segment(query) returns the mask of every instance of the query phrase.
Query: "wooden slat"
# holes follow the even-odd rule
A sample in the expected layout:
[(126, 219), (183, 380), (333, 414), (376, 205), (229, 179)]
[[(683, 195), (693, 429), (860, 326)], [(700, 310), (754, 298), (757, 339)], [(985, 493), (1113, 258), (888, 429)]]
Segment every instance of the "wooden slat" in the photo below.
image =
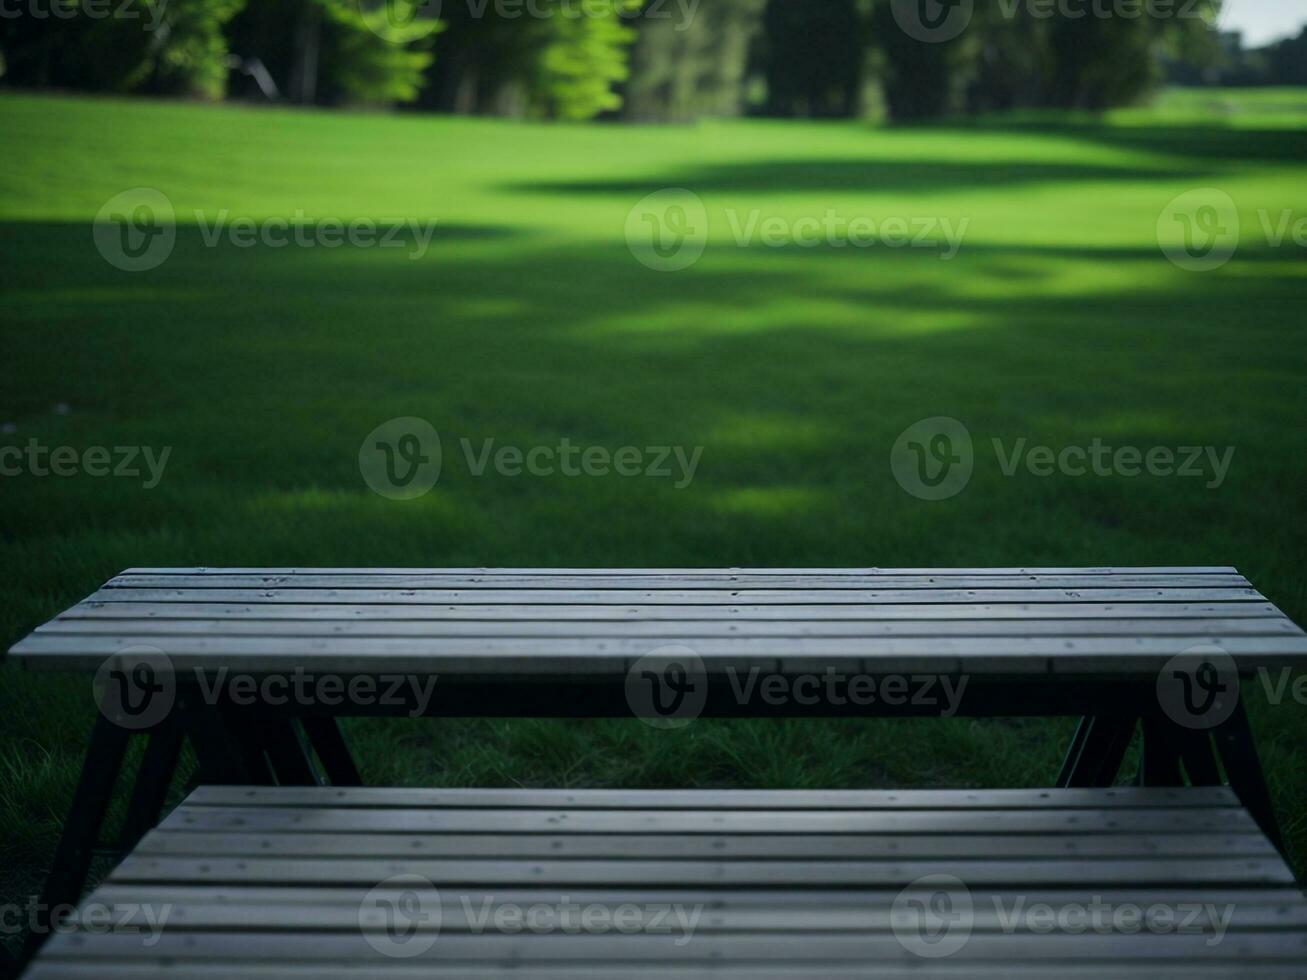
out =
[[(334, 637), (329, 639), (199, 635), (170, 637), (162, 646), (176, 670), (290, 673), (301, 670), (347, 674), (389, 674), (498, 675), (513, 678), (556, 676), (624, 677), (636, 660), (665, 644), (691, 646), (710, 673), (725, 674), (754, 671), (806, 674), (828, 670), (847, 673), (1018, 674), (1153, 673), (1193, 644), (1193, 637), (1000, 637), (700, 638), (692, 636), (653, 639), (389, 638)], [(13, 647), (11, 657), (31, 667), (80, 669), (97, 669), (108, 655), (140, 645), (142, 637), (36, 633)], [(1208, 638), (1248, 670), (1254, 666), (1296, 665), (1307, 662), (1307, 636), (1220, 636)]]
[[(159, 826), (166, 830), (353, 833), (358, 832), (419, 834), (440, 833), (651, 833), (655, 834), (788, 833), (892, 834), (963, 833), (977, 821), (977, 812), (958, 810), (814, 810), (806, 811), (756, 810), (643, 810), (439, 809), (255, 807), (212, 807), (178, 808)], [(1082, 833), (1247, 832), (1254, 826), (1241, 808), (1190, 808), (1178, 805), (1170, 808), (1024, 809), (982, 810), (987, 833)]]
[[(917, 964), (878, 963), (857, 965), (792, 963), (780, 966), (753, 962), (738, 967), (717, 962), (708, 964), (662, 964), (652, 967), (625, 964), (532, 966), (530, 980), (920, 980), (925, 975)], [(521, 967), (467, 963), (443, 964), (424, 962), (414, 966), (400, 961), (386, 964), (383, 975), (375, 963), (242, 963), (239, 980), (373, 980), (378, 976), (402, 980), (438, 978), (465, 980), (524, 980)], [(1061, 961), (1055, 964), (1058, 980), (1121, 980), (1127, 976), (1154, 980), (1245, 980), (1249, 978), (1297, 978), (1292, 966), (1270, 960), (1246, 960), (1194, 962), (1178, 965), (1153, 961), (1143, 964), (1121, 961), (1096, 965)], [(179, 962), (172, 958), (124, 959), (114, 963), (60, 959), (38, 962), (26, 976), (30, 980), (133, 980), (165, 976), (169, 980), (232, 980), (230, 968), (221, 963)], [(929, 976), (973, 980), (1049, 980), (1049, 962), (1016, 963), (986, 966), (967, 960), (956, 962), (947, 960), (931, 963)]]
[[(804, 913), (840, 910), (874, 915), (894, 903), (900, 889), (860, 888), (640, 888), (628, 885), (614, 888), (563, 888), (557, 885), (520, 885), (490, 890), (460, 889), (457, 895), (436, 891), (441, 904), (485, 901), (556, 904), (567, 898), (579, 903), (610, 905), (631, 902), (642, 904), (701, 904), (709, 911), (780, 911)], [(180, 884), (105, 883), (94, 892), (96, 901), (120, 906), (135, 903), (158, 907), (170, 902), (202, 907), (218, 905), (358, 907), (373, 887)], [(1114, 900), (1146, 906), (1154, 904), (1175, 905), (1183, 903), (1222, 904), (1231, 901), (1229, 888), (1194, 886), (1156, 886), (1112, 889)], [(1307, 906), (1307, 897), (1295, 886), (1242, 887), (1236, 894), (1239, 908), (1277, 911), (1291, 920)], [(984, 895), (1005, 900), (1026, 896), (1028, 902), (1042, 901), (1059, 905), (1085, 901), (1085, 889), (1062, 884), (1046, 888), (992, 888)]]
[(382, 581), (376, 575), (303, 572), (294, 574), (212, 575), (120, 575), (108, 582), (104, 588), (191, 589), (221, 588), (342, 589), (391, 589), (554, 590), (628, 590), (672, 588), (678, 590), (752, 590), (839, 591), (877, 589), (1010, 589), (1106, 587), (1121, 588), (1251, 588), (1247, 580), (1239, 575), (1195, 575), (1167, 574), (1118, 575), (1105, 582), (1102, 576), (1036, 574), (1001, 576), (950, 575), (946, 574), (857, 576), (853, 575), (756, 575), (752, 574), (663, 576), (636, 574), (597, 576), (553, 575), (472, 575), (445, 573), (422, 573), (386, 576)]
[(514, 576), (519, 575), (567, 575), (604, 577), (633, 574), (668, 577), (695, 575), (828, 575), (851, 576), (886, 575), (928, 575), (935, 574), (983, 576), (998, 575), (1063, 574), (1071, 575), (1208, 574), (1220, 575), (1239, 574), (1234, 566), (1148, 566), (1130, 567), (1098, 566), (1094, 567), (848, 568), (658, 568), (642, 569), (620, 568), (517, 568), (495, 567), (460, 568), (337, 567), (146, 567), (124, 569), (122, 575), (161, 575), (196, 574), (211, 576), (282, 574), (386, 575), (443, 574)]
[(83, 619), (315, 620), (428, 621), (665, 621), (880, 621), (931, 622), (939, 620), (993, 621), (1000, 620), (1166, 619), (1179, 621), (1241, 618), (1285, 620), (1278, 608), (1267, 602), (1153, 603), (992, 603), (787, 605), (724, 604), (720, 605), (632, 604), (604, 605), (538, 604), (515, 606), (481, 604), (361, 603), (252, 603), (85, 601), (63, 613), (51, 624)]
[[(563, 836), (540, 834), (442, 834), (417, 835), (354, 833), (349, 836), (349, 855), (362, 858), (411, 858), (418, 855), (430, 858), (618, 859), (653, 853), (667, 859), (898, 859), (907, 849), (918, 858), (1054, 859), (1103, 857), (1134, 858), (1189, 856), (1268, 857), (1276, 853), (1264, 837), (1252, 832), (1240, 834), (1135, 834), (1078, 836), (1070, 834), (1037, 834), (942, 836), (916, 835), (905, 842), (902, 835), (875, 834), (777, 835), (726, 835), (574, 834)], [(334, 833), (293, 831), (274, 833), (191, 833), (176, 831), (151, 831), (135, 851), (141, 857), (262, 857), (272, 853), (284, 858), (340, 857), (340, 837)]]
[[(695, 932), (702, 934), (749, 932), (774, 934), (891, 932), (893, 889), (875, 893), (876, 903), (834, 907), (799, 907), (784, 905), (737, 907), (719, 900), (708, 904), (700, 893), (686, 891), (638, 905), (673, 905), (696, 914)], [(311, 890), (301, 890), (299, 902), (204, 901), (199, 902), (165, 898), (173, 913), (191, 931), (257, 930), (266, 931), (351, 931), (359, 928), (359, 908), (366, 893), (358, 892), (353, 903), (322, 903)], [(425, 931), (439, 930), (440, 935), (478, 932), (481, 916), (527, 905), (563, 910), (579, 901), (574, 894), (526, 897), (515, 893), (470, 892), (446, 889), (432, 897), (441, 914), (425, 925)], [(1235, 934), (1252, 930), (1293, 929), (1307, 930), (1307, 902), (1291, 899), (1292, 889), (1279, 889), (1276, 900), (1252, 905), (1241, 896), (1233, 903), (1230, 893), (1195, 890), (1218, 908), (1233, 904), (1229, 928)], [(1017, 904), (1066, 904), (1084, 901), (1084, 894), (1033, 889), (1019, 892), (986, 891), (1008, 908)], [(110, 901), (100, 896), (117, 923), (147, 927), (150, 922), (136, 895), (120, 902)], [(973, 910), (972, 932), (995, 933), (1003, 931), (1003, 917), (993, 904), (982, 904)], [(635, 904), (629, 894), (610, 895), (606, 900), (586, 903), (611, 909)], [(1130, 900), (1145, 908), (1158, 902), (1144, 891)], [(1175, 902), (1194, 903), (1194, 899), (1174, 891)]]
[(551, 620), (448, 620), (404, 621), (361, 619), (352, 621), (264, 619), (253, 617), (238, 619), (143, 619), (125, 620), (57, 619), (36, 630), (37, 635), (79, 634), (83, 635), (166, 636), (189, 635), (333, 637), (470, 637), (608, 638), (631, 637), (854, 637), (1115, 636), (1150, 637), (1301, 636), (1303, 632), (1289, 620), (1278, 618), (1195, 619), (955, 620), (861, 622), (789, 619), (755, 622), (641, 621), (570, 622)]
[(715, 790), (501, 789), (346, 787), (199, 786), (188, 795), (183, 813), (207, 806), (296, 807), (433, 809), (588, 810), (771, 810), (920, 810), (1057, 809), (1150, 808), (1182, 806), (1187, 810), (1211, 807), (1239, 810), (1238, 800), (1228, 787), (1068, 789), (932, 790)]
[[(886, 961), (915, 965), (920, 976), (923, 962), (891, 935), (873, 934), (851, 937), (813, 933), (804, 936), (762, 934), (702, 935), (681, 946), (677, 936), (453, 935), (440, 937), (416, 961), (540, 964), (576, 963), (669, 964), (676, 962), (803, 962), (816, 963)], [(1212, 945), (1208, 935), (972, 935), (964, 950), (969, 962), (1007, 963), (1020, 960), (1053, 963), (1063, 961), (1112, 963), (1127, 976), (1134, 960), (1140, 967), (1156, 961), (1183, 962), (1209, 960), (1239, 961), (1256, 956), (1299, 968), (1307, 951), (1307, 937), (1292, 930), (1230, 937), (1230, 941)], [(165, 933), (153, 947), (146, 947), (142, 935), (114, 934), (92, 937), (94, 942), (73, 943), (74, 935), (56, 935), (50, 940), (45, 958), (91, 959), (142, 956), (228, 963), (238, 967), (250, 961), (337, 962), (351, 960), (384, 964), (384, 958), (357, 932), (312, 935), (251, 932)]]
[(103, 588), (89, 597), (90, 601), (280, 603), (481, 603), (517, 605), (570, 603), (576, 605), (632, 604), (725, 605), (740, 602), (759, 604), (825, 604), (1021, 602), (1151, 602), (1266, 601), (1255, 589), (1232, 587), (1130, 587), (1090, 586), (1079, 588), (990, 588), (979, 586), (960, 589), (855, 589), (833, 590), (791, 589), (528, 589), (435, 589), (359, 588), (337, 590), (320, 588)]

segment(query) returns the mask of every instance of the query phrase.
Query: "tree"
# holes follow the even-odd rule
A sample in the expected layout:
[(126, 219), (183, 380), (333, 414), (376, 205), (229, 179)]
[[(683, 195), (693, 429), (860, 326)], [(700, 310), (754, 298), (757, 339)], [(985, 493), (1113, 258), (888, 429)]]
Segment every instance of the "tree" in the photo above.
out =
[(674, 13), (672, 4), (651, 5), (635, 22), (637, 38), (631, 53), (631, 76), (624, 89), (623, 118), (640, 121), (684, 121), (703, 116), (733, 116), (743, 112), (747, 98), (747, 75), (752, 44), (761, 30), (761, 15), (767, 0), (706, 0), (699, 6), (690, 8), (688, 17), (679, 9)]
[(488, 2), (446, 3), (442, 14), (448, 29), (441, 42), (442, 55), (422, 96), (423, 104), (446, 111), (581, 120), (621, 105), (616, 86), (626, 78), (628, 48), (635, 35), (623, 18), (638, 9), (643, 0), (537, 0), (528, 8), (501, 8)]
[(425, 73), (433, 61), (432, 39), (442, 25), (422, 15), (420, 0), (386, 0), (385, 4), (356, 5), (352, 0), (257, 0), (232, 22), (229, 33), (232, 49), (243, 59), (256, 58), (264, 64), (282, 92), (294, 102), (327, 104), (350, 103), (388, 104), (414, 101), (420, 92)]
[(31, 10), (0, 18), (0, 51), (4, 52), (7, 82), (27, 86), (50, 86), (116, 92), (148, 91), (219, 98), (225, 93), (228, 52), (222, 29), (242, 8), (246, 0), (143, 0), (119, 10), (114, 16), (105, 16), (102, 4), (94, 11), (81, 0), (50, 0), (52, 6), (40, 16)]
[(824, 3), (795, 4), (792, 0), (769, 0), (763, 19), (764, 33), (761, 56), (767, 83), (766, 112), (772, 115), (814, 117), (827, 116), (848, 117), (860, 114), (867, 45), (868, 24), (861, 0), (830, 0)]

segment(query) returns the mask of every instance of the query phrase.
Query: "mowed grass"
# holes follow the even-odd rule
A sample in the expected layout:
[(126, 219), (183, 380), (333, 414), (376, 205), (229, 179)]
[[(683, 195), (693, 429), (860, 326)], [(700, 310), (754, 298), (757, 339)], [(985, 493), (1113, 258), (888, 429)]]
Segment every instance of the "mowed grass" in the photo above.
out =
[[(0, 478), (0, 641), (7, 645), (126, 566), (874, 566), (1236, 564), (1298, 621), (1307, 621), (1304, 389), (1307, 256), (1291, 241), (1268, 243), (1260, 214), (1307, 216), (1307, 130), (1227, 112), (1214, 125), (1186, 112), (1107, 122), (993, 119), (980, 126), (886, 129), (850, 124), (738, 122), (682, 127), (573, 126), (8, 95), (0, 99), (0, 329), (4, 347), (0, 445), (172, 447), (163, 481), (147, 491), (139, 479), (17, 476)], [(1042, 785), (1052, 780), (1071, 721), (700, 722), (673, 734), (630, 723), (360, 721), (349, 727), (370, 781), (395, 784), (804, 787)], [(88, 679), (25, 674), (0, 668), (0, 901), (24, 901), (49, 858), (93, 715)], [(1202, 478), (1005, 476), (990, 443), (1088, 447), (1096, 437), (1114, 446), (1236, 447), (1228, 477), (1218, 489)], [(579, 446), (704, 447), (690, 487), (662, 477), (473, 476), (458, 443), (556, 447), (565, 438)], [(437, 222), (429, 250), (207, 246), (194, 214), (206, 216)], [(929, 248), (737, 245), (731, 229), (758, 218), (968, 220), (963, 246), (951, 262)], [(396, 416), (423, 416), (442, 433), (446, 465), (435, 491), (410, 503), (383, 499), (363, 485), (356, 458), (365, 434)], [(973, 481), (954, 499), (928, 504), (905, 493), (890, 474), (889, 449), (906, 425), (936, 415), (963, 420), (978, 447)], [(142, 185), (163, 190), (178, 212), (177, 247), (158, 270), (133, 275), (109, 266), (94, 248), (90, 221), (111, 195)], [(1228, 192), (1241, 211), (1241, 250), (1224, 268), (1199, 274), (1171, 265), (1156, 245), (1157, 218), (1175, 195), (1203, 186)], [(623, 238), (629, 211), (646, 193), (686, 187), (705, 201), (712, 235), (701, 261), (681, 273), (654, 272), (635, 261)], [(1248, 692), (1277, 802), (1299, 860), (1307, 853), (1307, 707)]]

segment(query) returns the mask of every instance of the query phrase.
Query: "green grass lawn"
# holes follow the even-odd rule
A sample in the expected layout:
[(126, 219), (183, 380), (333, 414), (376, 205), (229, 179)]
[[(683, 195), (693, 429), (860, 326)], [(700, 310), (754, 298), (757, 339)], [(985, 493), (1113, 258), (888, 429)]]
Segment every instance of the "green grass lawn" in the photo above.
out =
[[(0, 445), (172, 447), (164, 479), (0, 477), (0, 642), (5, 645), (131, 565), (560, 566), (899, 566), (1236, 564), (1291, 616), (1307, 622), (1304, 515), (1307, 252), (1290, 241), (1268, 244), (1258, 211), (1307, 217), (1307, 130), (1293, 125), (1307, 99), (1211, 116), (1167, 108), (1106, 123), (1004, 118), (972, 126), (884, 129), (848, 124), (738, 122), (679, 127), (576, 126), (8, 95), (0, 99), (0, 337), (3, 343)], [(671, 734), (636, 723), (362, 722), (349, 728), (371, 782), (438, 785), (1029, 786), (1051, 781), (1070, 722), (701, 722)], [(23, 901), (50, 855), (94, 710), (87, 679), (32, 675), (0, 668), (0, 901)], [(679, 491), (666, 479), (472, 476), (456, 449), (460, 438), (503, 445), (704, 446), (694, 483)], [(1195, 478), (1005, 476), (988, 446), (1003, 444), (1237, 447), (1227, 480), (1216, 490)], [(414, 261), (406, 249), (209, 247), (192, 215), (437, 221), (429, 252)], [(969, 219), (957, 258), (915, 248), (737, 247), (731, 227), (755, 209), (764, 218)], [(977, 442), (977, 471), (964, 493), (936, 504), (910, 497), (891, 476), (889, 449), (908, 424), (942, 414), (965, 422)], [(368, 491), (356, 465), (362, 437), (394, 416), (426, 417), (444, 436), (446, 470), (433, 493), (408, 503)], [(150, 273), (119, 272), (95, 251), (90, 220), (111, 195), (141, 185), (163, 190), (181, 217), (173, 255)], [(623, 235), (631, 206), (666, 186), (694, 190), (708, 209), (711, 237), (701, 261), (681, 273), (653, 272), (634, 260)], [(1229, 193), (1241, 213), (1241, 250), (1227, 266), (1200, 274), (1170, 264), (1156, 244), (1157, 218), (1176, 195), (1205, 186)], [(1254, 721), (1300, 869), (1307, 851), (1307, 707), (1254, 703)]]

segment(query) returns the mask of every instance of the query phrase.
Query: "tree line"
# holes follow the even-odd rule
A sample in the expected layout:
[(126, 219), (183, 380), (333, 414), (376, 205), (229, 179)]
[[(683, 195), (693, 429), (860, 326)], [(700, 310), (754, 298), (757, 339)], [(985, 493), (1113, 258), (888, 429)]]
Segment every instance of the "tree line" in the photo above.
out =
[(883, 115), (902, 120), (1012, 108), (1101, 109), (1137, 101), (1162, 80), (1167, 65), (1211, 66), (1223, 53), (1213, 25), (1220, 0), (977, 0), (959, 5), (970, 17), (955, 38), (922, 41), (902, 25), (926, 0), (216, 0), (0, 0), (0, 82), (9, 85), (212, 98), (247, 97), (315, 105), (406, 105), (436, 111), (575, 120), (606, 116), (657, 122), (746, 113), (786, 117), (857, 117)]

